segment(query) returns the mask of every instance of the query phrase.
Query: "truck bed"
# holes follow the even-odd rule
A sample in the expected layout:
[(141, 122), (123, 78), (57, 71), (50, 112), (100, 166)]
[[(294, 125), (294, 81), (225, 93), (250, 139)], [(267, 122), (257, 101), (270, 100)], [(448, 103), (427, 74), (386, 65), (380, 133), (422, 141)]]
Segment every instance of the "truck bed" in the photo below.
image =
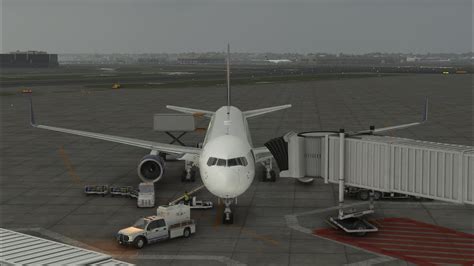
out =
[(190, 220), (172, 225), (169, 228), (169, 234), (170, 239), (178, 237), (182, 237), (186, 228), (189, 228), (192, 235), (193, 234), (194, 234), (196, 230), (194, 220)]

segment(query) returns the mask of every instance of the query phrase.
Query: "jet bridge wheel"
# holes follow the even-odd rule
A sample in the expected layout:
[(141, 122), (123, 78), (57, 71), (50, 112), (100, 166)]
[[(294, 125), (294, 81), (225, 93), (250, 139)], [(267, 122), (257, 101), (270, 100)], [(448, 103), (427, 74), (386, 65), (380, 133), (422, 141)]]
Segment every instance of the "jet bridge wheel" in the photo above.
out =
[(382, 192), (376, 191), (374, 191), (374, 198), (372, 199), (376, 200), (380, 200), (382, 197)]
[(369, 191), (365, 189), (361, 189), (357, 194), (358, 199), (360, 200), (367, 201), (370, 197), (370, 193)]
[[(353, 228), (359, 230), (365, 230), (366, 228), (365, 224), (363, 222), (359, 221), (355, 221), (353, 225)], [(357, 233), (353, 233), (353, 235), (360, 237), (366, 236), (367, 232), (355, 232)]]

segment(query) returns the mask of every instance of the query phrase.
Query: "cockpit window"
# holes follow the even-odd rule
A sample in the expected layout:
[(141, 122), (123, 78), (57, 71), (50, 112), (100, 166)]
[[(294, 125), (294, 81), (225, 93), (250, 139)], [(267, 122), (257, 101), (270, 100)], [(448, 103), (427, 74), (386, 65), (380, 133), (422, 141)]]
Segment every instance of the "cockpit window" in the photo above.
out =
[(228, 164), (227, 164), (229, 167), (234, 166), (236, 166), (240, 164), (240, 160), (237, 158), (233, 158), (235, 159), (230, 159), (228, 160)]
[(234, 166), (247, 166), (248, 164), (248, 163), (245, 157), (240, 157), (236, 158), (230, 159), (228, 161), (228, 165), (229, 167)]
[(208, 160), (207, 165), (210, 166), (215, 165), (218, 159), (213, 157), (210, 157)]
[(232, 167), (235, 166), (247, 166), (248, 164), (248, 162), (246, 158), (244, 157), (239, 157), (226, 160), (213, 157), (210, 157), (207, 162), (207, 165), (210, 166), (215, 166), (213, 165), (222, 166)]

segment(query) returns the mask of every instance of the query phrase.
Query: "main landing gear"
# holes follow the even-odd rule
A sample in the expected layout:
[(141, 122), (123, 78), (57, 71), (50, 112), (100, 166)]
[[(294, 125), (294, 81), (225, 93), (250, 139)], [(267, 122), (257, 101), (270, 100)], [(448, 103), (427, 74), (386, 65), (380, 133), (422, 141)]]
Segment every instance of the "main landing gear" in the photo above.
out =
[(231, 209), (230, 206), (232, 204), (233, 200), (231, 199), (224, 199), (225, 209), (224, 208), (223, 219), (223, 224), (233, 224), (233, 214)]
[(276, 180), (276, 174), (274, 170), (273, 171), (272, 159), (269, 159), (261, 162), (264, 167), (265, 167), (262, 180), (264, 182), (275, 182)]
[(193, 169), (193, 162), (191, 161), (185, 161), (185, 169), (182, 174), (181, 179), (182, 182), (195, 182), (196, 171), (197, 170)]

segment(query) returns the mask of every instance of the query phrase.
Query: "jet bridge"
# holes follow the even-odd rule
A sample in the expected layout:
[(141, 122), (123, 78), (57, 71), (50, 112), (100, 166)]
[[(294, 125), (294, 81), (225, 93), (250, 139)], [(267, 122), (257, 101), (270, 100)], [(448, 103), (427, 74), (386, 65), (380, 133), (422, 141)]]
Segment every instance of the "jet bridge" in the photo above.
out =
[[(395, 192), (420, 197), (457, 203), (474, 204), (474, 147), (430, 142), (394, 137), (370, 135), (345, 136), (341, 143), (339, 133), (333, 132), (310, 132), (297, 134), (292, 131), (283, 137), (269, 141), (266, 145), (276, 158), (288, 158), (287, 166), (283, 168), (279, 176), (296, 178), (309, 177), (323, 177), (326, 183), (339, 183), (340, 173), (342, 167), (345, 185), (386, 192)], [(275, 154), (279, 152), (287, 152), (286, 157), (281, 154)], [(339, 165), (342, 158), (343, 164)], [(339, 143), (343, 145), (342, 150)]]

